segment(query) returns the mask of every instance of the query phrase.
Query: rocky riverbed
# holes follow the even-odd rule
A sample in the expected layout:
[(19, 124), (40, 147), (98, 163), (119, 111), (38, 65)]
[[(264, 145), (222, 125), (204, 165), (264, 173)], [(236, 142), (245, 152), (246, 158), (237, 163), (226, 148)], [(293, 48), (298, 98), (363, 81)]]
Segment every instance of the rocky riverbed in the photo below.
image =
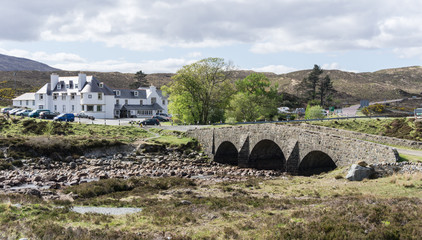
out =
[[(280, 171), (270, 170), (242, 169), (235, 166), (225, 165), (209, 161), (209, 159), (201, 153), (196, 151), (179, 151), (175, 149), (168, 149), (155, 153), (140, 153), (139, 149), (135, 149), (127, 153), (116, 153), (112, 155), (104, 154), (100, 156), (96, 155), (92, 155), (82, 156), (76, 159), (71, 157), (67, 157), (61, 161), (55, 161), (46, 157), (27, 159), (22, 159), (22, 167), (13, 167), (13, 170), (4, 170), (0, 171), (0, 193), (22, 193), (36, 195), (48, 199), (54, 199), (63, 198), (60, 194), (60, 189), (70, 186), (101, 179), (113, 178), (148, 177), (165, 177), (174, 176), (186, 178), (198, 179), (198, 181), (214, 181), (241, 180), (247, 177), (252, 176), (271, 178), (283, 175), (284, 173)], [(8, 159), (8, 161), (13, 161), (13, 159)]]

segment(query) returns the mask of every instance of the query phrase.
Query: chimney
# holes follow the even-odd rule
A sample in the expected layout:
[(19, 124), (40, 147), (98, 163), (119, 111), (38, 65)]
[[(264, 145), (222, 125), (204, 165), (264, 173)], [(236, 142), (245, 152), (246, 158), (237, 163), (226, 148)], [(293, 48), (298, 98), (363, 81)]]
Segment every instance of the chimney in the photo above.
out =
[(52, 73), (51, 75), (50, 90), (53, 91), (57, 84), (59, 80), (59, 75), (55, 73)]
[(78, 76), (78, 89), (79, 91), (82, 90), (82, 89), (86, 82), (86, 74), (83, 73), (79, 73)]

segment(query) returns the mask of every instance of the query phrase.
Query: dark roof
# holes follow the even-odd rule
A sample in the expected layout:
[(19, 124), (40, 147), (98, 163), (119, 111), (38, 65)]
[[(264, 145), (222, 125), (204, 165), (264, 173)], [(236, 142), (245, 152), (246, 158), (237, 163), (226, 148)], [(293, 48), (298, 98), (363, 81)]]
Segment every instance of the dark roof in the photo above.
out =
[(162, 90), (156, 90), (157, 94), (163, 99), (167, 99), (167, 96), (164, 96), (162, 92)]
[[(128, 89), (114, 89), (115, 92), (116, 90), (120, 91), (120, 95), (119, 96), (115, 95), (115, 98), (123, 98), (140, 99), (146, 99), (146, 90), (142, 90), (138, 89), (134, 90)], [(138, 92), (138, 96), (135, 96), (135, 92)]]
[(92, 77), (91, 81), (86, 83), (82, 90), (80, 91), (83, 93), (87, 93), (91, 92), (93, 93), (98, 92), (96, 93), (100, 92), (104, 93), (106, 95), (114, 95), (114, 94), (111, 88), (110, 88), (104, 84), (102, 85), (104, 86), (100, 87), (100, 82), (94, 77)]
[(151, 105), (115, 105), (115, 109), (118, 110), (164, 110), (159, 104), (155, 103)]

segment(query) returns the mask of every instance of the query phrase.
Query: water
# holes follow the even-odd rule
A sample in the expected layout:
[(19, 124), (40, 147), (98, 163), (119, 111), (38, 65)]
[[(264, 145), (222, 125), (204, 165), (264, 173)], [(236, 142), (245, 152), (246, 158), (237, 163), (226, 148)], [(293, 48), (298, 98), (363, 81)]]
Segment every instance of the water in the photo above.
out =
[(131, 214), (136, 213), (142, 211), (142, 209), (140, 208), (128, 208), (108, 207), (99, 207), (81, 206), (76, 206), (71, 208), (72, 211), (83, 214), (86, 213), (95, 213), (113, 215), (118, 215)]

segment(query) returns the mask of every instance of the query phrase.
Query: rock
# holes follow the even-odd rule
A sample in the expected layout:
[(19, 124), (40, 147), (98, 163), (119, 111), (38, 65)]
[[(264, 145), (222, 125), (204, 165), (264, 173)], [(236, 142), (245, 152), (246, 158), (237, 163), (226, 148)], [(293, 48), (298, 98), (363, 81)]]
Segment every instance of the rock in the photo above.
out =
[(192, 203), (190, 201), (186, 200), (182, 200), (179, 202), (183, 205), (191, 205)]
[(29, 195), (33, 195), (39, 197), (41, 197), (41, 192), (39, 190), (35, 189), (27, 189), (25, 193)]
[(360, 161), (356, 163), (358, 164), (357, 165), (364, 167), (367, 167), (369, 165), (364, 161)]
[(75, 162), (71, 162), (69, 165), (70, 168), (72, 169), (76, 169), (77, 165)]
[(64, 161), (68, 163), (73, 161), (73, 157), (72, 156), (68, 156), (64, 159), (66, 160)]
[(351, 181), (360, 181), (364, 179), (365, 178), (369, 178), (375, 173), (373, 168), (360, 166), (356, 164), (353, 164), (348, 172), (348, 173), (345, 178)]

